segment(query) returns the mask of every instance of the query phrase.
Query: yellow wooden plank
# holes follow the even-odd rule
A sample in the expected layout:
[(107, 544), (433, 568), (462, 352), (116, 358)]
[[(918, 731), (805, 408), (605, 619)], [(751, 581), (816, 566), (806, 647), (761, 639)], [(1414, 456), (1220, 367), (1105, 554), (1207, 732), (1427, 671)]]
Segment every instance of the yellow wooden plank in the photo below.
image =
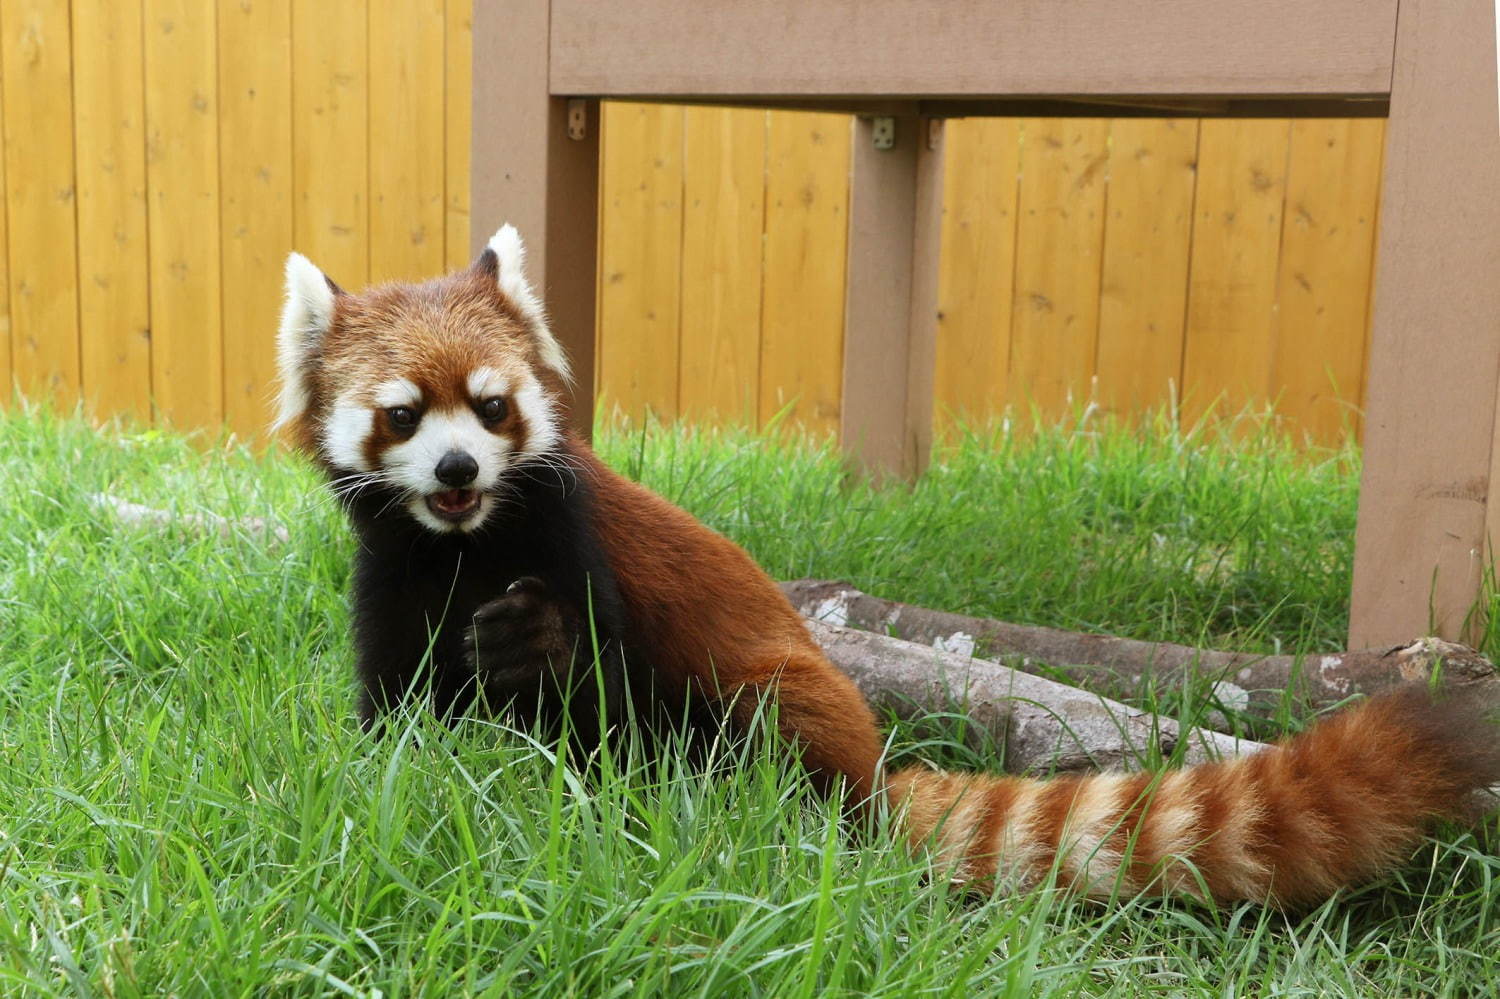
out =
[(368, 144), (367, 0), (293, 0), (293, 101), (294, 225), (295, 245), (337, 282), (356, 289), (369, 280)]
[(1022, 147), (1009, 395), (1015, 406), (1034, 406), (1043, 419), (1057, 419), (1090, 394), (1097, 342), (1101, 256), (1108, 161), (1108, 119), (1065, 118), (1027, 120)]
[[(445, 187), (445, 238), (447, 267), (451, 270), (462, 268), (470, 261), (470, 171), (472, 60), (472, 0), (446, 0), (445, 13), (445, 96), (444, 109), (446, 126)], [(482, 225), (499, 226), (500, 220), (480, 220)]]
[(403, 4), (375, 3), (369, 7), (370, 84), (370, 281), (427, 279), (445, 269), (446, 251), (444, 71), (445, 23), (443, 0), (411, 0)]
[(666, 419), (678, 414), (679, 335), (683, 174), (683, 110), (678, 107), (623, 103), (604, 104), (601, 161), (601, 217), (598, 364), (600, 390), (606, 405), (618, 406), (629, 419), (639, 419), (649, 412)]
[(1274, 339), (1278, 248), (1282, 227), (1289, 122), (1282, 119), (1206, 119), (1201, 124), (1184, 361), (1182, 411), (1185, 421), (1194, 423), (1217, 405), (1219, 413), (1232, 416), (1267, 401)]
[(147, 232), (144, 100), (142, 76), (143, 46), (140, 3), (115, 0), (72, 0), (74, 127), (78, 199), (78, 259), (82, 386), (90, 410), (100, 417), (127, 415), (138, 420), (150, 420), (151, 356)]
[(1021, 122), (1016, 118), (954, 120), (948, 124), (939, 296), (939, 315), (934, 394), (934, 417), (940, 429), (954, 419), (967, 422), (982, 421), (1000, 412), (1006, 403), (1015, 258)]
[(217, 101), (215, 7), (186, 0), (145, 0), (145, 87), (147, 134), (150, 303), (152, 322), (152, 385), (159, 416), (177, 427), (216, 427), (223, 419)]
[(220, 0), (218, 32), (220, 97), (219, 114), (224, 335), (224, 394), (226, 422), (235, 433), (248, 438), (262, 437), (268, 425), (276, 371), (274, 335), (281, 298), (283, 260), (293, 241), (291, 94), (291, 0)]
[(49, 396), (64, 406), (74, 403), (80, 387), (77, 272), (75, 248), (75, 192), (69, 15), (67, 6), (46, 0), (5, 0), (0, 5), (0, 29), (3, 33), (3, 95), (7, 140), (4, 145), (11, 315), (13, 320), (12, 373), (22, 392), (36, 397)]
[(735, 422), (754, 427), (757, 423), (762, 251), (767, 116), (765, 110), (688, 108), (684, 120), (684, 197), (679, 385), (679, 412), (683, 417)]
[(1172, 405), (1181, 371), (1199, 122), (1193, 119), (1125, 118), (1111, 122), (1111, 155), (1101, 287), (1097, 368), (1097, 399), (1105, 410), (1130, 417)]
[(1284, 224), (1281, 245), (1272, 396), (1291, 426), (1319, 443), (1336, 443), (1357, 426), (1356, 408), (1361, 397), (1368, 325), (1368, 292), (1374, 253), (1384, 131), (1383, 119), (1303, 119), (1292, 122)]
[(789, 423), (820, 435), (837, 435), (842, 390), (844, 286), (847, 252), (851, 121), (847, 115), (778, 111), (769, 113), (759, 412), (762, 423), (789, 407)]

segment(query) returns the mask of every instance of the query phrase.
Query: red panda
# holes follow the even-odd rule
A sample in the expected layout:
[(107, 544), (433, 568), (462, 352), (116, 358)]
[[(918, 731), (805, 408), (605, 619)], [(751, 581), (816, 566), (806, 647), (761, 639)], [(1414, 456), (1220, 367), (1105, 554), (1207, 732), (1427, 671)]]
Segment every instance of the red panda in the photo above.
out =
[[(853, 683), (828, 661), (779, 589), (743, 550), (669, 503), (613, 472), (561, 424), (559, 404), (570, 380), (567, 363), (525, 274), (522, 240), (506, 225), (468, 270), (418, 284), (389, 284), (350, 295), (296, 253), (286, 263), (287, 296), (278, 339), (281, 393), (279, 422), (325, 472), (356, 533), (353, 620), (362, 724), (376, 728), (383, 713), (419, 693), (444, 717), (506, 703), (525, 720), (561, 725), (564, 703), (576, 738), (619, 724), (626, 711), (687, 706), (690, 725), (741, 727), (764, 697), (774, 698), (777, 724), (820, 790), (859, 803), (890, 804), (914, 849), (931, 848), (956, 880), (976, 886), (1025, 887), (1052, 877), (1082, 893), (1188, 892), (1214, 899), (1304, 905), (1402, 860), (1434, 818), (1457, 814), (1472, 791), (1500, 782), (1500, 742), (1492, 725), (1495, 704), (1433, 696), (1422, 686), (1368, 701), (1258, 755), (1159, 774), (1110, 774), (1042, 780), (910, 770), (883, 777), (876, 719)], [(598, 657), (588, 654), (589, 677), (573, 676), (574, 649), (597, 641)]]

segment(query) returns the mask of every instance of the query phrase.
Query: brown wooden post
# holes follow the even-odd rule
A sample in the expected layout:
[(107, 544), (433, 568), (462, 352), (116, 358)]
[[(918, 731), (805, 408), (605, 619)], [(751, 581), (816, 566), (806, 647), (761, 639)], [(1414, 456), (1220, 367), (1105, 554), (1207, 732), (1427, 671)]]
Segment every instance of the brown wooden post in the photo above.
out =
[(894, 145), (880, 149), (875, 137), (883, 119), (862, 117), (855, 120), (852, 148), (841, 427), (841, 444), (856, 466), (877, 477), (915, 476), (926, 466), (930, 446), (937, 307), (937, 277), (943, 164), (941, 123), (911, 115), (894, 119)]
[(1391, 644), (1431, 631), (1459, 638), (1478, 594), (1484, 561), (1486, 528), (1494, 533), (1500, 499), (1491, 502), (1491, 469), (1500, 360), (1500, 156), (1492, 0), (1401, 0), (1399, 11), (1383, 184), (1377, 281), (1366, 410), (1365, 461), (1356, 544), (1350, 637), (1351, 648)]
[(515, 223), (528, 249), (528, 273), (543, 295), (554, 331), (570, 358), (576, 382), (569, 420), (586, 437), (592, 430), (595, 377), (595, 322), (600, 118), (598, 100), (572, 101), (549, 93), (549, 0), (475, 0), (473, 10), (473, 117), (471, 201), (472, 243), (476, 254), (502, 222)]

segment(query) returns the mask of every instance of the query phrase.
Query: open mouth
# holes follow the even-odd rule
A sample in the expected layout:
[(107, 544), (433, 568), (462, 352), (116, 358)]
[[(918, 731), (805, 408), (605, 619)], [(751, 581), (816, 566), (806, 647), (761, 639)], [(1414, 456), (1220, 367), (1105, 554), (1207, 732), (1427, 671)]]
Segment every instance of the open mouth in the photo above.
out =
[(461, 523), (474, 513), (480, 507), (481, 495), (477, 489), (455, 489), (429, 494), (425, 499), (428, 510), (434, 515), (448, 522)]

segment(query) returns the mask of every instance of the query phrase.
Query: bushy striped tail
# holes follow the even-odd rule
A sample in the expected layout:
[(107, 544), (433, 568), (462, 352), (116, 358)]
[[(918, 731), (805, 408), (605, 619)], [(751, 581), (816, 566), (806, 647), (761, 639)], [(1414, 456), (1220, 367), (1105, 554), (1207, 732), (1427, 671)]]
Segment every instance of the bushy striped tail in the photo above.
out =
[(1105, 774), (1040, 780), (908, 770), (893, 775), (888, 790), (914, 848), (929, 846), (957, 882), (1020, 889), (1045, 882), (1056, 871), (1056, 883), (1092, 897), (1131, 896), (1143, 891), (1204, 896), (1215, 901), (1255, 900), (1291, 907), (1313, 903), (1405, 860), (1433, 820), (1462, 815), (1473, 791), (1500, 785), (1500, 731), (1496, 696), (1434, 695), (1423, 684), (1373, 698), (1255, 755), (1156, 774)]

